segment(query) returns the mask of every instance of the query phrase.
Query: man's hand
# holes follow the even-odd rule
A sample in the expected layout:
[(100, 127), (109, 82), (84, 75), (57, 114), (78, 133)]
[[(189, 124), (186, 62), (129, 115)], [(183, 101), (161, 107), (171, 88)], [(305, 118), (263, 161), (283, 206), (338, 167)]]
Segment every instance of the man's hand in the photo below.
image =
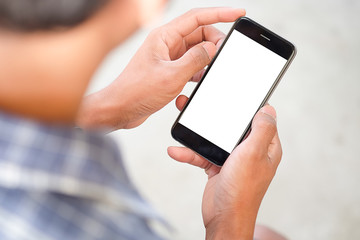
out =
[(208, 65), (223, 41), (225, 35), (210, 25), (219, 22), (233, 22), (238, 18), (245, 15), (245, 11), (241, 9), (221, 8), (193, 9), (167, 24), (152, 31), (120, 76), (106, 88), (85, 98), (77, 119), (77, 124), (82, 127), (89, 128), (105, 127), (111, 130), (136, 127), (145, 121), (150, 115), (159, 110), (176, 97), (182, 90), (188, 81), (199, 77), (202, 69)]
[[(182, 147), (169, 147), (168, 152), (171, 157), (178, 161), (188, 163), (205, 169), (209, 179), (206, 186), (203, 197), (202, 211), (204, 223), (206, 229), (207, 239), (253, 239), (253, 234), (258, 210), (262, 200), (281, 160), (282, 152), (280, 141), (277, 132), (275, 110), (270, 106), (264, 106), (256, 115), (252, 123), (252, 130), (248, 137), (238, 146), (234, 150), (221, 168), (212, 164), (189, 149)], [(177, 100), (177, 107), (181, 110), (188, 98), (180, 96)]]

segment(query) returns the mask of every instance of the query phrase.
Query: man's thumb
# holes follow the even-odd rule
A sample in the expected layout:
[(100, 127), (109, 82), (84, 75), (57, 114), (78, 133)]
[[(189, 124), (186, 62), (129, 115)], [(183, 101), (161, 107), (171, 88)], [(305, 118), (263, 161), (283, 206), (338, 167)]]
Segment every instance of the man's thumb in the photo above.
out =
[(268, 147), (275, 135), (277, 131), (276, 120), (276, 112), (274, 108), (268, 105), (267, 105), (260, 109), (260, 110), (255, 116), (252, 123), (252, 129), (250, 134), (248, 138), (249, 138), (250, 141), (254, 141), (254, 144), (261, 145)]
[(198, 44), (191, 48), (180, 58), (177, 61), (179, 65), (179, 69), (182, 69), (182, 74), (185, 74), (187, 79), (189, 79), (198, 72), (208, 65), (212, 59), (215, 55), (217, 50), (216, 45), (210, 42), (204, 42), (199, 44)]

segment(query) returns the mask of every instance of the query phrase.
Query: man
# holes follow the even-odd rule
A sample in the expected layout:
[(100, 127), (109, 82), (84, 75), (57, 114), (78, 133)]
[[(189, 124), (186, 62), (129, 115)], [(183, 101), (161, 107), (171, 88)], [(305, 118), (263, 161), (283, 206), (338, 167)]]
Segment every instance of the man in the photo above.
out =
[[(163, 221), (141, 197), (134, 188), (125, 172), (118, 149), (110, 139), (99, 132), (136, 127), (176, 97), (190, 79), (197, 80), (203, 68), (209, 63), (224, 39), (224, 34), (210, 25), (219, 22), (232, 22), (246, 13), (243, 9), (216, 8), (192, 10), (163, 26), (153, 30), (125, 69), (116, 80), (103, 90), (82, 99), (89, 80), (100, 63), (110, 50), (122, 42), (145, 22), (152, 18), (164, 2), (160, 0), (0, 0), (0, 206), (0, 239), (161, 239), (148, 225), (151, 220)], [(275, 110), (267, 105), (255, 117), (249, 137), (235, 149), (222, 168), (213, 165), (186, 148), (172, 147), (168, 149), (169, 155), (176, 160), (204, 168), (209, 178), (204, 194), (202, 210), (207, 239), (253, 239), (256, 216), (263, 197), (274, 175), (281, 158), (281, 145), (277, 134)], [(178, 96), (176, 106), (181, 109), (187, 100), (186, 96)], [(267, 239), (281, 239), (277, 234), (267, 231)], [(83, 131), (73, 127), (80, 126)]]

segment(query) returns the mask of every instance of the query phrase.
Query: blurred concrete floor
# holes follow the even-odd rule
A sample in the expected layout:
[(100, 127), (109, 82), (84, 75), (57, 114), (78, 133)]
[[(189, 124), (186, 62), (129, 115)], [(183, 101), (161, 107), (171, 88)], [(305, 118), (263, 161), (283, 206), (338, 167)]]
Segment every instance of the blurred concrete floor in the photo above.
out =
[[(261, 207), (257, 222), (273, 227), (292, 239), (360, 239), (360, 191), (358, 187), (360, 180), (360, 23), (360, 1), (352, 0), (321, 0), (317, 1), (303, 0), (262, 0), (256, 1), (216, 0), (173, 0), (169, 5), (166, 13), (160, 23), (164, 23), (194, 7), (221, 6), (244, 7), (250, 17), (295, 43), (298, 49), (298, 55), (273, 96), (270, 102), (278, 111), (279, 129), (284, 151), (282, 162)], [(167, 146), (177, 144), (170, 138), (170, 128), (178, 113), (172, 102), (141, 126), (132, 130), (122, 130), (112, 134), (119, 141), (131, 175), (143, 194), (169, 221), (175, 229), (170, 239), (204, 239), (204, 231), (201, 215), (201, 199), (207, 176), (203, 171), (190, 166), (177, 163), (168, 157), (166, 151)], [(145, 29), (139, 32), (110, 55), (98, 71), (90, 88), (90, 92), (105, 86), (119, 74), (144, 39), (149, 30)], [(229, 30), (230, 24), (219, 24), (219, 28), (225, 31)], [(184, 92), (189, 93), (193, 86), (189, 86)]]

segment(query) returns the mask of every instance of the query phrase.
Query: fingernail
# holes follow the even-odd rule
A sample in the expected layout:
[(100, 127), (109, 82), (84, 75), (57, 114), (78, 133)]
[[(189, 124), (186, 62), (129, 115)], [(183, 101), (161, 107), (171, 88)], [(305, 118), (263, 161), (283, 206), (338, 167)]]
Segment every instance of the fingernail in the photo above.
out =
[(264, 106), (263, 108), (261, 108), (260, 112), (261, 112), (271, 117), (276, 121), (277, 119), (276, 112), (274, 108), (269, 105)]

